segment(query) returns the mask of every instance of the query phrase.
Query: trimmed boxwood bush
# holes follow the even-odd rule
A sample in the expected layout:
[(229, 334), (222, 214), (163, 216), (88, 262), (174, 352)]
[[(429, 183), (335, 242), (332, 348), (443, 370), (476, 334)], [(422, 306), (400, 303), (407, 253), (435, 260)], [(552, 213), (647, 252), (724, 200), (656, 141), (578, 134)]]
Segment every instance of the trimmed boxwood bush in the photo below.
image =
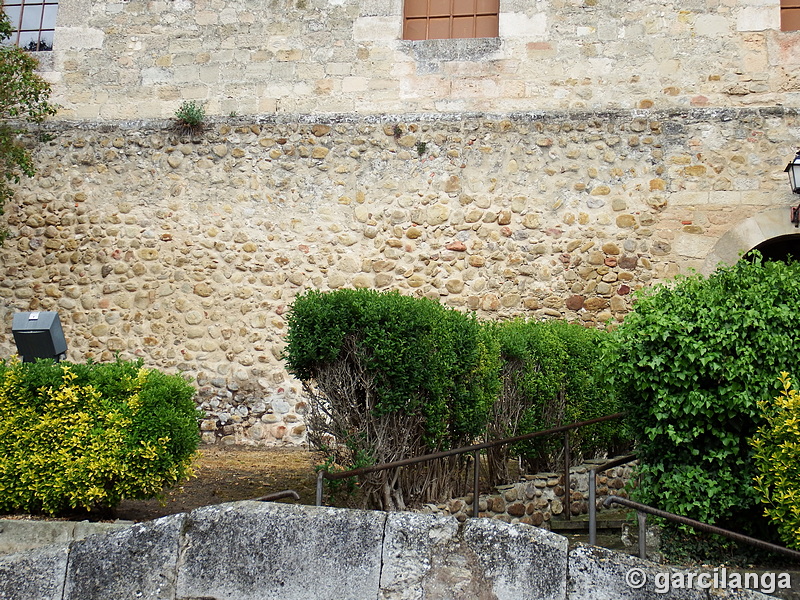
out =
[[(345, 469), (368, 464), (378, 464), (469, 444), (483, 435), (488, 411), (499, 387), (497, 351), (493, 337), (476, 319), (431, 300), (369, 290), (343, 290), (325, 293), (310, 291), (294, 300), (288, 319), (289, 327), (285, 357), (289, 371), (302, 380), (310, 398), (309, 439), (315, 446), (329, 452), (329, 464), (335, 462)], [(427, 465), (391, 473), (382, 471), (360, 481), (367, 503), (384, 508), (400, 508), (433, 495), (446, 494), (455, 481), (450, 477), (457, 469)]]
[[(284, 355), (290, 371), (301, 380), (310, 399), (309, 441), (329, 454), (325, 467), (347, 470), (369, 464), (381, 464), (441, 450), (469, 445), (483, 438), (494, 440), (618, 412), (617, 394), (603, 379), (601, 356), (608, 333), (558, 321), (543, 322), (519, 320), (503, 323), (485, 322), (427, 299), (365, 290), (342, 290), (324, 293), (312, 291), (296, 299), (289, 315), (288, 345)], [(455, 481), (465, 481), (464, 459), (454, 459), (442, 465), (405, 468), (401, 473), (378, 473), (360, 480), (367, 504), (391, 509), (422, 501), (436, 501), (455, 491)], [(536, 467), (552, 467), (561, 448), (560, 438), (493, 449), (488, 454), (492, 483), (508, 483), (508, 456), (519, 452)], [(625, 442), (619, 422), (581, 430), (572, 437), (572, 456), (588, 458), (612, 452)]]
[[(608, 381), (603, 362), (604, 345), (608, 343), (609, 333), (558, 320), (541, 321), (517, 319), (497, 325), (494, 329), (499, 343), (501, 358), (502, 392), (492, 408), (487, 435), (490, 440), (520, 435), (619, 412), (619, 400), (616, 392)], [(530, 470), (562, 470), (563, 437), (556, 436), (521, 443), (512, 448), (500, 447), (490, 452), (490, 475), (493, 484), (508, 483), (507, 456), (517, 454), (525, 459)], [(573, 431), (570, 437), (571, 455), (577, 460), (613, 454), (627, 446), (621, 422), (599, 424)]]
[(198, 416), (193, 400), (195, 389), (182, 378), (143, 368), (141, 362), (120, 361), (101, 364), (74, 364), (43, 361), (24, 363), (12, 360), (0, 364), (0, 510), (56, 513), (70, 509), (87, 509), (116, 506), (122, 499), (151, 498), (190, 475), (190, 463), (199, 443)]

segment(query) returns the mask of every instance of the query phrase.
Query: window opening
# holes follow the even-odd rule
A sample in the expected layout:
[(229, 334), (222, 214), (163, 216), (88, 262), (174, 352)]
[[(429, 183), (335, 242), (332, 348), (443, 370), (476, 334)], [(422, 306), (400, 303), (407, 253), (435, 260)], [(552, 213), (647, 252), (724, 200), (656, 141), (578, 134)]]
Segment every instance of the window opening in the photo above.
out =
[(5, 41), (6, 44), (14, 44), (28, 51), (49, 51), (53, 49), (53, 41), (58, 5), (58, 0), (3, 0), (3, 11), (9, 16), (13, 31), (11, 38)]
[(781, 0), (780, 12), (781, 30), (784, 31), (795, 31), (800, 30), (800, 0)]
[(499, 0), (404, 0), (404, 17), (403, 38), (409, 40), (498, 37), (499, 33)]

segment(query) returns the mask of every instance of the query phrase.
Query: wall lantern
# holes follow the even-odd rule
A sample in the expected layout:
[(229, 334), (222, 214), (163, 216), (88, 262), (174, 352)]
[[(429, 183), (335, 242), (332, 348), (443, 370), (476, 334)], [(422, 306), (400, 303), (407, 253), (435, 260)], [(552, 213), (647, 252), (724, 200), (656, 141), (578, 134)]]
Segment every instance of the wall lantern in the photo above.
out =
[[(796, 194), (800, 194), (800, 151), (798, 151), (794, 159), (786, 166), (785, 170), (788, 174), (792, 192)], [(791, 208), (791, 221), (796, 227), (800, 227), (800, 205)]]

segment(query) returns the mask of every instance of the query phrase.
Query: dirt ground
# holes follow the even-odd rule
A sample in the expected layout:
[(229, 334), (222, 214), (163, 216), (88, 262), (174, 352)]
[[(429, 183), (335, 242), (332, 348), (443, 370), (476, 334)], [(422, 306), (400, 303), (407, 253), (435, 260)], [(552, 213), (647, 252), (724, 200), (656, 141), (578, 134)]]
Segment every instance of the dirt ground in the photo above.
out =
[[(184, 484), (169, 491), (163, 500), (123, 501), (111, 514), (103, 515), (107, 518), (141, 521), (190, 510), (202, 506), (238, 500), (252, 499), (283, 490), (295, 490), (300, 496), (300, 503), (313, 505), (315, 498), (315, 472), (313, 466), (322, 461), (307, 449), (288, 447), (202, 446), (195, 464), (196, 476)], [(281, 502), (299, 503), (291, 498)]]

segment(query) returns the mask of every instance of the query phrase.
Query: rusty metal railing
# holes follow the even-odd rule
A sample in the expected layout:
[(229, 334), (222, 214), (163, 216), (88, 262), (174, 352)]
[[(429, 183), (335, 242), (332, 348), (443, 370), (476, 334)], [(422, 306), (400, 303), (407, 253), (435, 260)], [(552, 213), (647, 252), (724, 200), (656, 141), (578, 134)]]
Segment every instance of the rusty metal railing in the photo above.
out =
[(567, 521), (570, 517), (570, 504), (568, 500), (570, 492), (570, 469), (569, 432), (573, 430), (598, 423), (621, 418), (626, 413), (622, 412), (518, 436), (429, 454), (378, 465), (371, 465), (347, 471), (333, 473), (321, 470), (317, 473), (316, 492), (316, 506), (322, 506), (324, 480), (339, 480), (384, 470), (390, 469), (471, 453), (473, 454), (473, 518), (478, 516), (479, 483), (480, 475), (480, 452), (486, 449), (507, 444), (511, 444), (536, 438), (560, 433), (564, 433), (564, 461), (565, 471), (564, 475), (566, 500), (565, 505)]
[(300, 500), (300, 496), (296, 491), (292, 490), (282, 490), (284, 491), (275, 492), (253, 499), (255, 501), (261, 501), (266, 502), (273, 501), (286, 498), (291, 498), (295, 500)]
[(641, 558), (646, 558), (646, 550), (644, 541), (646, 532), (646, 515), (649, 514), (692, 527), (701, 531), (722, 536), (766, 550), (790, 556), (796, 560), (800, 560), (800, 551), (798, 551), (774, 544), (692, 519), (679, 515), (671, 513), (618, 496), (608, 496), (603, 503), (607, 507), (614, 503), (636, 509), (639, 520), (639, 552)]
[(589, 545), (596, 545), (597, 525), (596, 488), (596, 477), (597, 473), (603, 472), (615, 467), (628, 463), (636, 459), (636, 455), (626, 455), (606, 462), (590, 469), (589, 474), (588, 488), (589, 494), (588, 504), (589, 512)]

